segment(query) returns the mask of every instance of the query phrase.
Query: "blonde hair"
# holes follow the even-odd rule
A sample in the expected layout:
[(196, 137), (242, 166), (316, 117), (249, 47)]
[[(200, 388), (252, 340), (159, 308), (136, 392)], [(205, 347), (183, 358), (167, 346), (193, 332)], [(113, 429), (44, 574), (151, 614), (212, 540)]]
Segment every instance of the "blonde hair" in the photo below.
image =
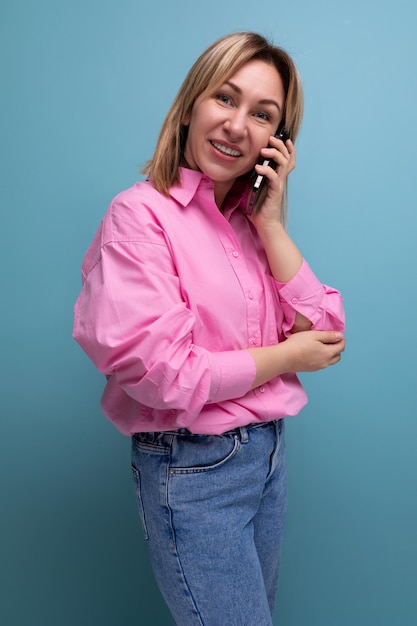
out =
[[(187, 128), (185, 121), (189, 119), (195, 101), (202, 94), (209, 95), (215, 91), (244, 65), (250, 61), (256, 59), (274, 65), (282, 80), (285, 94), (283, 117), (290, 138), (294, 141), (299, 131), (303, 112), (303, 97), (302, 86), (296, 66), (287, 52), (281, 48), (273, 45), (260, 34), (249, 32), (238, 32), (218, 39), (203, 52), (191, 68), (180, 88), (166, 117), (161, 129), (154, 154), (143, 169), (143, 173), (151, 177), (155, 188), (167, 195), (171, 186), (179, 181), (179, 168), (182, 162), (187, 135)], [(285, 223), (286, 207), (286, 192), (281, 213)]]

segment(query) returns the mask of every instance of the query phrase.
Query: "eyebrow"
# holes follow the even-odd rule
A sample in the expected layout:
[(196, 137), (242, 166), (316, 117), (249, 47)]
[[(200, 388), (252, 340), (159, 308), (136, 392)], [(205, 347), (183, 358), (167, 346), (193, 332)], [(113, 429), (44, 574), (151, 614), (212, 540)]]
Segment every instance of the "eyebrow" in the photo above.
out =
[[(276, 100), (272, 99), (263, 99), (259, 101), (259, 104), (263, 104), (268, 105), (270, 104), (276, 106), (279, 112), (281, 112), (281, 108), (279, 104)], [(224, 83), (225, 84), (229, 86), (235, 91), (239, 94), (241, 94), (242, 90), (235, 84), (231, 81), (229, 80)]]

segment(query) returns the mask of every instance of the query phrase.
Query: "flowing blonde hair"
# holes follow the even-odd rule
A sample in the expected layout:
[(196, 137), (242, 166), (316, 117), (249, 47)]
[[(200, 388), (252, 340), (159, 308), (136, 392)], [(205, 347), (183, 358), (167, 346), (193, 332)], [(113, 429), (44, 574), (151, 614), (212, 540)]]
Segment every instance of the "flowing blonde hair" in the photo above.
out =
[[(174, 100), (162, 126), (153, 157), (147, 162), (142, 172), (151, 178), (156, 189), (167, 195), (171, 186), (179, 181), (179, 168), (182, 163), (187, 135), (187, 126), (184, 121), (189, 119), (195, 101), (202, 94), (211, 95), (238, 70), (249, 61), (260, 60), (275, 66), (284, 86), (285, 98), (283, 118), (290, 137), (294, 142), (299, 131), (303, 113), (303, 91), (297, 68), (288, 53), (280, 47), (272, 45), (266, 38), (259, 34), (250, 32), (239, 32), (222, 37), (209, 46), (199, 57), (189, 71)], [(281, 215), (284, 222), (286, 216), (287, 194), (286, 189), (281, 210)]]

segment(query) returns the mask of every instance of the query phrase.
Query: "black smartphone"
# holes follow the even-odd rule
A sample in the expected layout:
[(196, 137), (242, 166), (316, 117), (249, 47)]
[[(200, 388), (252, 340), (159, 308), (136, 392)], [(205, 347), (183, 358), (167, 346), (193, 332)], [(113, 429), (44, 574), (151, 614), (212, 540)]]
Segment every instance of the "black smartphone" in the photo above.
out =
[[(256, 175), (256, 177), (249, 195), (248, 203), (246, 212), (250, 215), (253, 211), (256, 201), (260, 195), (260, 193), (264, 186), (267, 180), (266, 176), (260, 175)], [(285, 129), (284, 122), (282, 122), (275, 133), (275, 137), (279, 138), (285, 143), (289, 137), (289, 132)], [(268, 165), (274, 169), (276, 169), (277, 165), (276, 162), (271, 159), (264, 159), (259, 161), (262, 165), (266, 166)]]

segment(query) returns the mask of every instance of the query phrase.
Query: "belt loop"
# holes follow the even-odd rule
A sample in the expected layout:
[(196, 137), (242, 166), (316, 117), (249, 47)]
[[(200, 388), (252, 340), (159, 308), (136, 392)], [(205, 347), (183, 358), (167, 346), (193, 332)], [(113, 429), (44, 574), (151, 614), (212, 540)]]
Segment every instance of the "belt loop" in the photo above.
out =
[(241, 443), (245, 444), (246, 443), (247, 443), (249, 439), (248, 436), (248, 431), (246, 426), (241, 426), (240, 428), (239, 426), (240, 439)]

